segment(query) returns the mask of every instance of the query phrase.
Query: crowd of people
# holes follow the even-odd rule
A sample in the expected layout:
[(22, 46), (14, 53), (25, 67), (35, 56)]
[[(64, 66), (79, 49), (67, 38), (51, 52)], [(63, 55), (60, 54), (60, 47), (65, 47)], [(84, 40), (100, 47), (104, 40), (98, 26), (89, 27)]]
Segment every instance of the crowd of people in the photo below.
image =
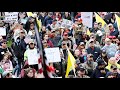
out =
[[(120, 40), (119, 29), (118, 29), (114, 12), (97, 12), (103, 20), (107, 23), (108, 27), (107, 29), (102, 27), (102, 23), (100, 22), (96, 22), (96, 19), (93, 12), (93, 28), (89, 28), (83, 24), (83, 21), (81, 17), (81, 12), (34, 12), (36, 13), (38, 18), (41, 22), (41, 30), (39, 31), (39, 35), (41, 39), (40, 41), (42, 42), (43, 49), (48, 48), (59, 47), (60, 51), (61, 62), (51, 63), (49, 64), (49, 68), (51, 68), (54, 78), (56, 77), (60, 77), (65, 78), (66, 70), (67, 66), (68, 54), (67, 50), (68, 48), (76, 60), (75, 67), (75, 71), (76, 75), (75, 76), (72, 70), (71, 70), (68, 78), (120, 78)], [(18, 20), (19, 21), (10, 23), (3, 20), (0, 20), (0, 27), (2, 27), (6, 28), (6, 32), (7, 32), (6, 36), (0, 36), (0, 77), (3, 78), (42, 78), (39, 76), (38, 67), (38, 61), (39, 57), (37, 44), (36, 37), (35, 28), (34, 17), (28, 17), (26, 12), (19, 12), (18, 16)], [(70, 26), (64, 25), (66, 26), (61, 26), (63, 19), (70, 20), (73, 24)], [(22, 19), (26, 20), (26, 23), (22, 23), (20, 15), (23, 15)], [(111, 14), (111, 17), (106, 19), (105, 16)], [(90, 30), (90, 34), (88, 35), (86, 30)], [(120, 12), (115, 12), (119, 14)], [(31, 57), (35, 56), (35, 58)], [(33, 63), (34, 60), (34, 65)]]

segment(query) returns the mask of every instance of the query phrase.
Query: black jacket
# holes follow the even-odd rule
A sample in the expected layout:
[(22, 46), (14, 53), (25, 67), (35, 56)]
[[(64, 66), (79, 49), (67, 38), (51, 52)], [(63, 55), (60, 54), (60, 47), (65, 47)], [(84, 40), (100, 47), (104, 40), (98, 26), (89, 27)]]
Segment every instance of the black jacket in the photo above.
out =
[(96, 47), (95, 46), (93, 51), (92, 48), (89, 47), (87, 50), (88, 55), (89, 54), (93, 54), (93, 58), (95, 62), (98, 57), (99, 57), (100, 53), (100, 48)]
[(24, 55), (24, 53), (26, 49), (27, 44), (25, 42), (23, 38), (19, 44), (16, 42), (15, 41), (12, 45), (12, 48), (15, 54), (15, 56), (19, 59), (17, 60), (23, 59)]
[(107, 73), (108, 71), (109, 73), (109, 70), (105, 68), (104, 70), (107, 72), (104, 74), (99, 71), (101, 71), (98, 67), (98, 65), (95, 70), (93, 72), (91, 76), (91, 78), (96, 78), (105, 77)]

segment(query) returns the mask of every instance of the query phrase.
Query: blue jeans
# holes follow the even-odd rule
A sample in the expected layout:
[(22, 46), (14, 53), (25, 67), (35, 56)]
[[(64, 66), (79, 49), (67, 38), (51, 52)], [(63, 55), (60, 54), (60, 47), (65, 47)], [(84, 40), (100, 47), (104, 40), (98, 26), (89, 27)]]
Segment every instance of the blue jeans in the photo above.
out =
[(21, 64), (17, 64), (14, 70), (13, 71), (14, 76), (17, 71), (17, 78), (20, 74), (21, 70)]

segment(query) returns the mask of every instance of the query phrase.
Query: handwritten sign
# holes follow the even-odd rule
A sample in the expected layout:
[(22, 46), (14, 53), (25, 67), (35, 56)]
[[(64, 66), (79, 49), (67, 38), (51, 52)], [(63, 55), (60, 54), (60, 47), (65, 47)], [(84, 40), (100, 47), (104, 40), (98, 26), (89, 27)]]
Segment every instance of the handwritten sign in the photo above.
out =
[(5, 12), (5, 21), (9, 21), (9, 22), (13, 21), (14, 22), (18, 21), (18, 12)]
[(38, 55), (37, 50), (38, 49), (33, 49), (35, 50), (29, 50), (27, 54), (28, 56), (28, 63), (29, 65), (33, 65), (38, 64), (39, 53)]
[(93, 17), (93, 13), (91, 12), (81, 12), (81, 19), (83, 20), (83, 24), (88, 27), (91, 28), (92, 28)]
[(46, 56), (49, 63), (54, 62), (61, 62), (60, 53), (59, 48), (57, 47), (55, 48), (46, 48), (45, 51)]
[(0, 35), (2, 36), (6, 36), (6, 28), (0, 27)]

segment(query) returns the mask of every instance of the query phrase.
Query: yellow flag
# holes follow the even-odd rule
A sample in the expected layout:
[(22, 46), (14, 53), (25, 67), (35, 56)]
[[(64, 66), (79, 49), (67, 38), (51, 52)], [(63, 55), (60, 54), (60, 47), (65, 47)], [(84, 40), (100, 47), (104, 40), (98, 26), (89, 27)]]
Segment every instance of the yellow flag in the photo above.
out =
[(38, 20), (38, 17), (37, 20), (36, 18), (39, 29), (39, 33), (41, 31), (42, 25), (41, 20)]
[[(41, 30), (42, 25), (41, 20), (38, 20), (38, 18), (36, 18), (38, 26), (39, 33)], [(34, 14), (31, 12), (27, 12), (27, 16), (29, 17), (32, 16), (33, 18)]]
[(118, 30), (120, 30), (120, 18), (115, 14), (116, 19), (117, 23)]
[(102, 27), (106, 27), (104, 26), (107, 25), (105, 21), (96, 13), (95, 14), (96, 21), (97, 23), (101, 22), (102, 23)]
[(33, 13), (31, 12), (27, 12), (27, 16), (29, 17), (32, 16), (33, 18)]
[(73, 70), (75, 75), (76, 75), (75, 72), (75, 62), (76, 60), (75, 59), (69, 50), (68, 51), (68, 60), (66, 73), (66, 79), (68, 76), (70, 71)]
[(91, 34), (88, 28), (87, 31), (87, 35), (89, 35), (90, 37)]

